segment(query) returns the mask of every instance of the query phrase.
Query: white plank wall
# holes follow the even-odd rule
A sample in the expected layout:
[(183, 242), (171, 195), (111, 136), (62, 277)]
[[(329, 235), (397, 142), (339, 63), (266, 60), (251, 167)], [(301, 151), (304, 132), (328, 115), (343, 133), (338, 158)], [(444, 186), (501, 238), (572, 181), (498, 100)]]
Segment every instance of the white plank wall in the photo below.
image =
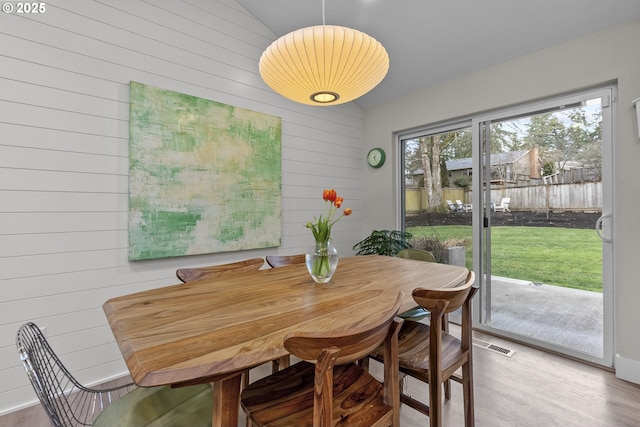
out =
[[(271, 253), (299, 253), (311, 246), (312, 238), (304, 224), (322, 211), (321, 189), (335, 187), (355, 213), (335, 226), (334, 241), (342, 254), (351, 254), (351, 246), (362, 237), (362, 206), (362, 111), (354, 104), (324, 108), (297, 105), (272, 92), (261, 80), (257, 71), (260, 54), (276, 37), (233, 0), (55, 0), (46, 3), (46, 12), (38, 15), (3, 14), (0, 18), (0, 416), (34, 403), (36, 398), (19, 363), (14, 336), (21, 323), (31, 320), (46, 328), (50, 342), (81, 382), (96, 383), (121, 375), (127, 370), (100, 307), (108, 298), (145, 289), (176, 283), (175, 270), (180, 267), (223, 263)], [(127, 261), (128, 185), (128, 82), (136, 81), (282, 117), (282, 245), (277, 248), (138, 262)]]

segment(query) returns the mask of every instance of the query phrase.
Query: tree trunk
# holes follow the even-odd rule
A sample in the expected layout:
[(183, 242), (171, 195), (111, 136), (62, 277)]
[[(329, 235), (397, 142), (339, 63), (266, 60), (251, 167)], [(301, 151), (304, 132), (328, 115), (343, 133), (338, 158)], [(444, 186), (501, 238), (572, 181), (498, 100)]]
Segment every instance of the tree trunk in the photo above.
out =
[(442, 187), (440, 165), (440, 155), (441, 151), (440, 142), (441, 137), (438, 135), (420, 138), (420, 144), (422, 156), (422, 162), (424, 173), (424, 184), (427, 194), (428, 204), (430, 209), (436, 209), (442, 202)]
[(431, 169), (432, 175), (432, 180), (434, 191), (433, 196), (433, 200), (430, 200), (430, 203), (433, 202), (432, 206), (439, 206), (442, 202), (442, 185), (441, 162), (440, 160), (442, 147), (442, 137), (440, 135), (433, 137), (432, 154), (432, 159), (431, 157), (432, 165)]

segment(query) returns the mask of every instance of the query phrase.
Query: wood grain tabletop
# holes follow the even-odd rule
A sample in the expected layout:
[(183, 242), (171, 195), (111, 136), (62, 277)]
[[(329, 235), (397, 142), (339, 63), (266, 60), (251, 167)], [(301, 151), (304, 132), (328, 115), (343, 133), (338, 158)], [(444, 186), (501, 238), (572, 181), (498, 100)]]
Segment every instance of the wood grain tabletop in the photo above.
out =
[(140, 386), (150, 386), (194, 382), (252, 367), (287, 354), (283, 346), (283, 337), (290, 331), (345, 330), (370, 321), (393, 306), (400, 291), (406, 293), (401, 311), (417, 306), (410, 295), (415, 287), (435, 288), (455, 286), (464, 281), (468, 270), (462, 267), (383, 256), (341, 257), (336, 273), (328, 284), (314, 284), (304, 264), (272, 269), (266, 269), (223, 278), (169, 286), (110, 299), (102, 306), (134, 381)]

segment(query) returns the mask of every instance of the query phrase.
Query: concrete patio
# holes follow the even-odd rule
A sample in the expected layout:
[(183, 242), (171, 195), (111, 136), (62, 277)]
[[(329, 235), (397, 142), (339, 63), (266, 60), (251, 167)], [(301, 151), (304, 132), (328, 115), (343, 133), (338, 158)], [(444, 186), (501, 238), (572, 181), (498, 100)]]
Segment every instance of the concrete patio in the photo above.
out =
[(587, 291), (543, 284), (535, 284), (529, 281), (493, 276), (492, 281), (492, 312), (490, 326), (503, 330), (548, 342), (600, 357), (603, 353), (603, 294)]

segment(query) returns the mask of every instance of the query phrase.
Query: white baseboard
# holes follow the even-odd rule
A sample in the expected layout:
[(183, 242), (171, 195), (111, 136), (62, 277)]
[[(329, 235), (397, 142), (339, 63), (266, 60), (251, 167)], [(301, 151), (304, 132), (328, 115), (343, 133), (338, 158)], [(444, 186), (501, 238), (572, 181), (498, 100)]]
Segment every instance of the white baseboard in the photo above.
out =
[(617, 378), (637, 384), (640, 384), (640, 361), (621, 357), (618, 353), (615, 358), (615, 369)]
[[(6, 416), (15, 412), (35, 407), (42, 409), (42, 407), (39, 400), (33, 400), (35, 401), (26, 402), (17, 406), (1, 410), (0, 413), (0, 417)], [(2, 422), (0, 422), (0, 425), (2, 425)]]

